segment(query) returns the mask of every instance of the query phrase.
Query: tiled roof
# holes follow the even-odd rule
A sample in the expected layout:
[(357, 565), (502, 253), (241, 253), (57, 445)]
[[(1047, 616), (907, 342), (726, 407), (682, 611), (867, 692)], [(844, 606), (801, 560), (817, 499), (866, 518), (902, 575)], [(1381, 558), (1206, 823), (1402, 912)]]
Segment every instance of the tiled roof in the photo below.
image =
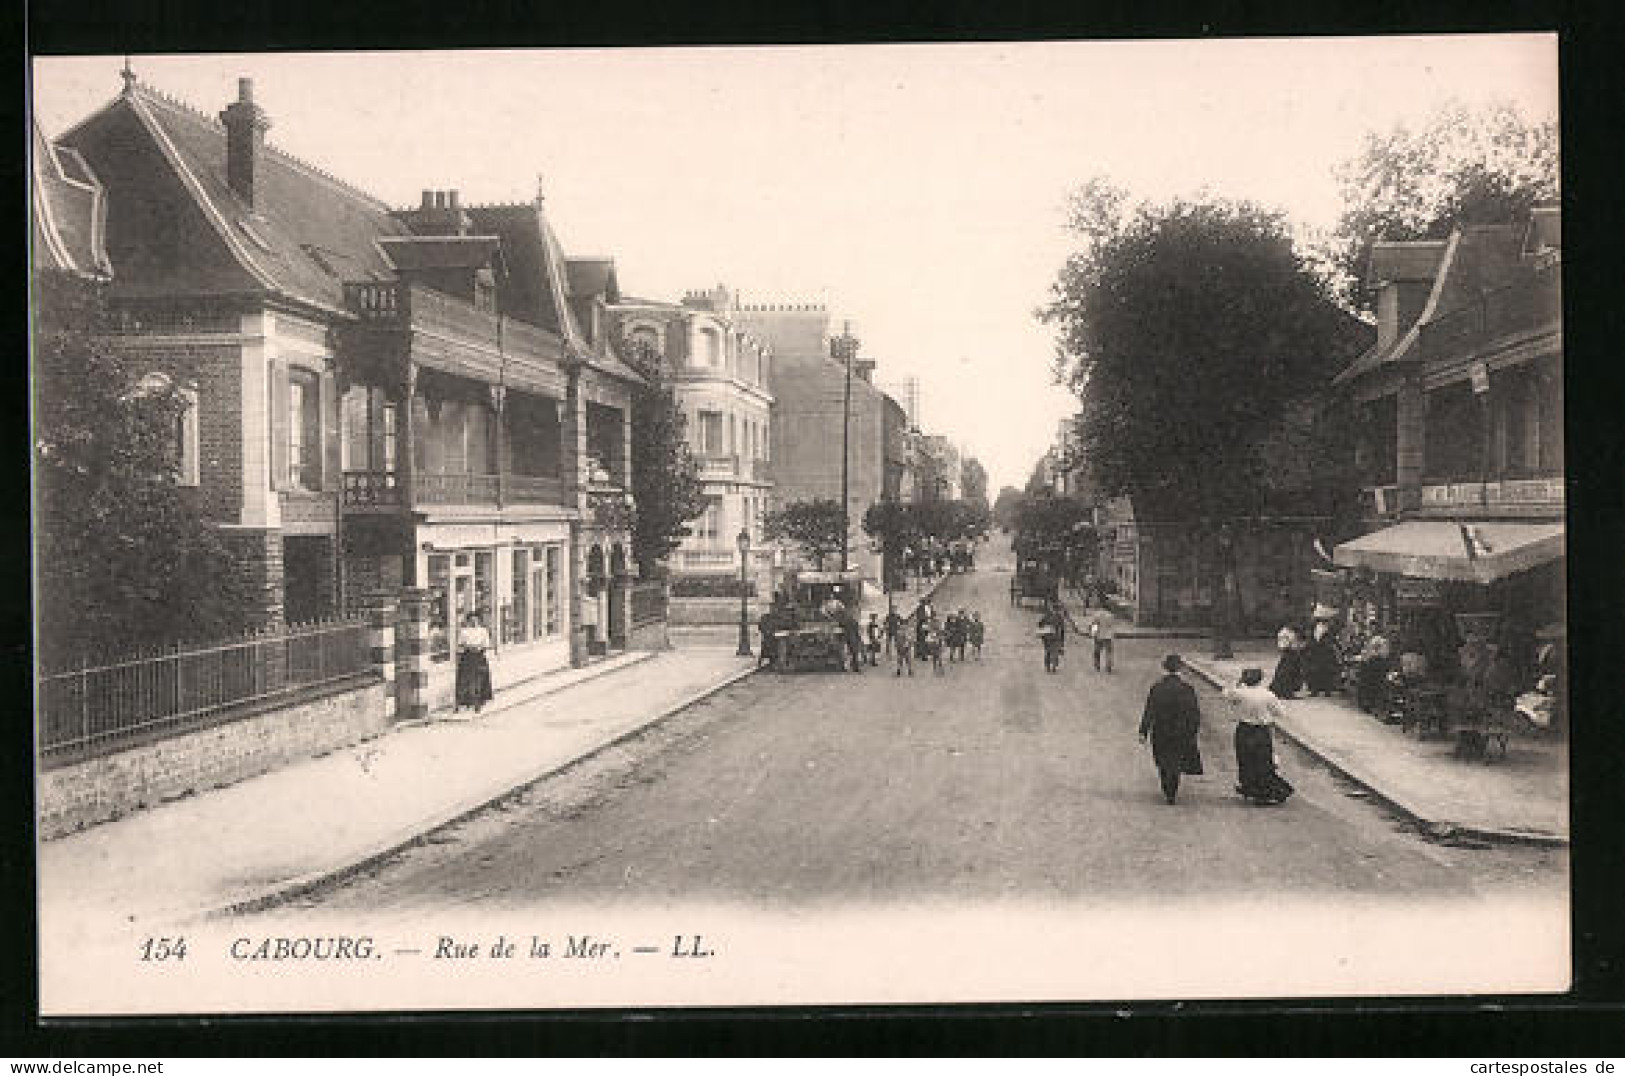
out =
[(488, 265), (500, 246), (500, 238), (493, 236), (411, 236), (407, 237), (385, 237), (378, 241), (387, 261), (397, 270), (448, 268), (476, 268)]
[(251, 211), (228, 185), (226, 174), (226, 131), (220, 121), (140, 85), (123, 100), (157, 127), (216, 214), (224, 221), (238, 250), (276, 290), (335, 309), (343, 308), (343, 282), (391, 278), (392, 273), (374, 240), (408, 232), (379, 200), (267, 144), (259, 155), (255, 179), (255, 205)]
[(1435, 290), (1434, 300), (1424, 321), (1450, 313), (1471, 301), (1476, 302), (1483, 293), (1510, 283), (1528, 271), (1521, 254), (1524, 228), (1518, 224), (1464, 226), (1458, 230), (1458, 247)]

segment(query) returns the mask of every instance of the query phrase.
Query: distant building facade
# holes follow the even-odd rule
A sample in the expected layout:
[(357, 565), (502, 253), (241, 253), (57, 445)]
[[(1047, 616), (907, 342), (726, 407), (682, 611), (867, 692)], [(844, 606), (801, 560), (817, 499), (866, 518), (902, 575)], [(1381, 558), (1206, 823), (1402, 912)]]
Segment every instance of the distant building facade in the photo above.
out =
[(741, 328), (733, 295), (720, 284), (712, 290), (691, 292), (679, 304), (627, 297), (609, 308), (616, 330), (628, 348), (644, 348), (657, 356), (686, 421), (688, 445), (697, 463), (708, 507), (668, 561), (673, 574), (739, 573), (738, 533), (748, 534), (753, 552), (752, 573), (771, 563), (771, 551), (765, 549), (761, 522), (768, 509), (773, 488), (771, 423), (773, 399), (769, 386), (773, 362), (771, 348)]

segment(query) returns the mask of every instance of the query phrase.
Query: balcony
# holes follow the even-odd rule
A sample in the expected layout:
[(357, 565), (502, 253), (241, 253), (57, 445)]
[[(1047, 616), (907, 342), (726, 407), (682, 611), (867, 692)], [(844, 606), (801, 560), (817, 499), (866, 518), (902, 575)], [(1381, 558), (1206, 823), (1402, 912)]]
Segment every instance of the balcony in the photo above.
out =
[[(563, 356), (563, 343), (556, 334), (518, 320), (478, 308), (471, 303), (417, 284), (398, 282), (353, 282), (344, 284), (345, 307), (360, 321), (360, 331), (405, 332), (408, 336), (402, 357), (425, 367), (559, 398), (564, 394), (564, 378), (559, 366)], [(435, 338), (433, 346), (418, 346), (421, 335)]]
[(735, 454), (706, 454), (695, 456), (699, 478), (735, 478), (739, 473), (739, 457)]
[(393, 472), (346, 471), (344, 475), (344, 507), (347, 512), (363, 514), (389, 513), (432, 506), (453, 505), (475, 505), (496, 506), (500, 504), (551, 505), (564, 503), (564, 482), (556, 477), (538, 476), (454, 473), (418, 473), (413, 478), (413, 495), (409, 504), (399, 475)]

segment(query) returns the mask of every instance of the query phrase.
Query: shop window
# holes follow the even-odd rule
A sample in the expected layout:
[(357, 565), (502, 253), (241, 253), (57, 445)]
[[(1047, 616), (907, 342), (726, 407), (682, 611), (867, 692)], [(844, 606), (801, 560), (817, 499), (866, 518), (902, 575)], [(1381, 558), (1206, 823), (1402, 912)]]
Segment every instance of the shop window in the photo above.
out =
[(529, 549), (515, 548), (511, 555), (510, 596), (504, 611), (502, 631), (504, 643), (517, 644), (527, 640), (529, 625), (528, 611), (529, 571)]
[(560, 626), (561, 572), (561, 547), (552, 544), (546, 550), (545, 606), (546, 616), (545, 635), (552, 637), (559, 634)]
[(432, 661), (446, 661), (450, 658), (452, 633), (450, 620), (451, 598), (451, 558), (445, 554), (433, 554), (428, 559), (428, 588), (430, 592), (429, 619), (430, 652)]

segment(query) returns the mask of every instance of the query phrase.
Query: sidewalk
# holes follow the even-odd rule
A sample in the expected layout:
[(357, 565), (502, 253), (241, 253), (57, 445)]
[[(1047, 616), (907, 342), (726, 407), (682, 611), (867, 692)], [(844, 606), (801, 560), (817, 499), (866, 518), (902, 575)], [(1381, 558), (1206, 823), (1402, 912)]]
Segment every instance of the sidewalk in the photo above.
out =
[[(1567, 749), (1565, 742), (1528, 738), (1511, 740), (1507, 758), (1483, 761), (1456, 758), (1453, 739), (1420, 739), (1359, 710), (1347, 696), (1304, 698), (1281, 701), (1286, 716), (1277, 724), (1282, 733), (1398, 811), (1436, 833), (1456, 833), (1493, 840), (1567, 845), (1569, 839)], [(1244, 668), (1257, 666), (1268, 678), (1277, 657), (1273, 648), (1240, 653), (1230, 660), (1186, 655), (1189, 668), (1215, 687), (1233, 686)]]
[(63, 939), (172, 923), (224, 908), (255, 905), (357, 867), (632, 733), (752, 673), (753, 663), (725, 649), (626, 654), (584, 669), (569, 670), (514, 688), (476, 717), (400, 724), (378, 738), (217, 790), (171, 802), (40, 846), (38, 863), (41, 936)]

